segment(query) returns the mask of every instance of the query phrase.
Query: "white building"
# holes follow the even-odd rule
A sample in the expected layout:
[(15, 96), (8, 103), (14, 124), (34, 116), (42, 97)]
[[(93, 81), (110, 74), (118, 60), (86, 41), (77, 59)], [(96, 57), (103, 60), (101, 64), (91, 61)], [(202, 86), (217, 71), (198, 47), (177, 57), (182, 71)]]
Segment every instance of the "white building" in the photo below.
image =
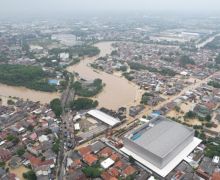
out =
[(97, 119), (98, 120), (102, 121), (103, 122), (106, 124), (108, 124), (108, 125), (113, 127), (114, 126), (120, 123), (120, 120), (113, 117), (99, 110), (91, 110), (87, 112), (87, 114)]

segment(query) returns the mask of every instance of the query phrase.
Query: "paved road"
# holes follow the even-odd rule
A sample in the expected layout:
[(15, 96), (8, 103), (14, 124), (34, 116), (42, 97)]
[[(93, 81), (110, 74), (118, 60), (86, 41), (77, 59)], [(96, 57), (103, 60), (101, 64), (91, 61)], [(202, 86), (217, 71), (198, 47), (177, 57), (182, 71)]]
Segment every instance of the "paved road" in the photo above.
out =
[(65, 142), (67, 139), (68, 138), (63, 135), (67, 132), (71, 133), (69, 134), (72, 140), (74, 141), (74, 130), (73, 115), (71, 111), (64, 112), (67, 106), (75, 97), (75, 93), (70, 87), (70, 82), (67, 88), (63, 93), (61, 97), (61, 104), (63, 108), (64, 111), (61, 117), (62, 121), (62, 125), (60, 127), (60, 135), (59, 133), (60, 141), (60, 151), (58, 156), (57, 175), (58, 180), (64, 180), (65, 178), (65, 164), (68, 153), (68, 150), (65, 149)]

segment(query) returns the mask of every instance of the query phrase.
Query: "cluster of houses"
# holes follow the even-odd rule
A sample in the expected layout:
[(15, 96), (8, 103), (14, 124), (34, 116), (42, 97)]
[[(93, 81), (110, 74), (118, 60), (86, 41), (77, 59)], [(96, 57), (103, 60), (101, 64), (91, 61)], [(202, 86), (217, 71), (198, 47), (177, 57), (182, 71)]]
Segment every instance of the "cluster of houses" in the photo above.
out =
[(59, 133), (59, 122), (50, 108), (45, 105), (44, 106), (38, 103), (16, 99), (13, 105), (9, 105), (8, 107), (0, 106), (0, 122), (3, 123), (1, 127), (0, 134), (0, 160), (3, 164), (5, 169), (9, 168), (10, 170), (5, 173), (5, 175), (11, 174), (10, 169), (13, 175), (13, 170), (22, 167), (28, 171), (29, 167), (34, 171), (39, 179), (46, 179), (51, 178), (55, 176), (55, 168), (57, 157), (57, 152), (55, 148), (56, 139), (58, 138), (57, 134)]
[(110, 179), (115, 180), (121, 178), (125, 179), (131, 177), (138, 179), (143, 175), (147, 178), (148, 175), (137, 166), (129, 161), (130, 160), (124, 157), (118, 152), (103, 142), (101, 141), (96, 141), (96, 142), (78, 149), (77, 151), (72, 151), (69, 155), (66, 161), (67, 180), (68, 179), (85, 179), (89, 178), (87, 173), (85, 173), (87, 168), (91, 167), (96, 168), (100, 171), (100, 177), (104, 180), (108, 180)]

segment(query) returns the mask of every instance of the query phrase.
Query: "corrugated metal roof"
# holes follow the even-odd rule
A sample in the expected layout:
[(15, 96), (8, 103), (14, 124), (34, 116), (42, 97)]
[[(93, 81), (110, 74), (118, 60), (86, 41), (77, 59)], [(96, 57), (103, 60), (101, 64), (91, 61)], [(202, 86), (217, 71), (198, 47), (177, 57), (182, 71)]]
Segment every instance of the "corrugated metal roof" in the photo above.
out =
[(111, 126), (115, 126), (116, 124), (120, 123), (120, 120), (117, 119), (99, 110), (91, 110), (87, 112), (88, 115), (89, 113), (89, 115), (94, 117), (99, 120)]

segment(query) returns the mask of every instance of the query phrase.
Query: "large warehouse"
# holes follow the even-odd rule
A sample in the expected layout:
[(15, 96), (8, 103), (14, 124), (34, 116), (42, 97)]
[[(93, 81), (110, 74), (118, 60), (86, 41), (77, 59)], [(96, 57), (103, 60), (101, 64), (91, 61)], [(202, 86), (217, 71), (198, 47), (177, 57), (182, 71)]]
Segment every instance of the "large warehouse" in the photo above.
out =
[(87, 114), (99, 120), (108, 125), (112, 127), (115, 126), (120, 123), (120, 120), (113, 117), (99, 110), (93, 109), (95, 110), (91, 110), (87, 112)]
[(159, 116), (137, 129), (132, 131), (125, 135), (124, 140), (124, 146), (121, 150), (125, 153), (131, 156), (144, 165), (158, 174), (164, 177), (176, 166), (197, 146), (202, 142), (199, 139), (194, 137), (194, 130), (188, 127), (187, 127), (161, 116)]

